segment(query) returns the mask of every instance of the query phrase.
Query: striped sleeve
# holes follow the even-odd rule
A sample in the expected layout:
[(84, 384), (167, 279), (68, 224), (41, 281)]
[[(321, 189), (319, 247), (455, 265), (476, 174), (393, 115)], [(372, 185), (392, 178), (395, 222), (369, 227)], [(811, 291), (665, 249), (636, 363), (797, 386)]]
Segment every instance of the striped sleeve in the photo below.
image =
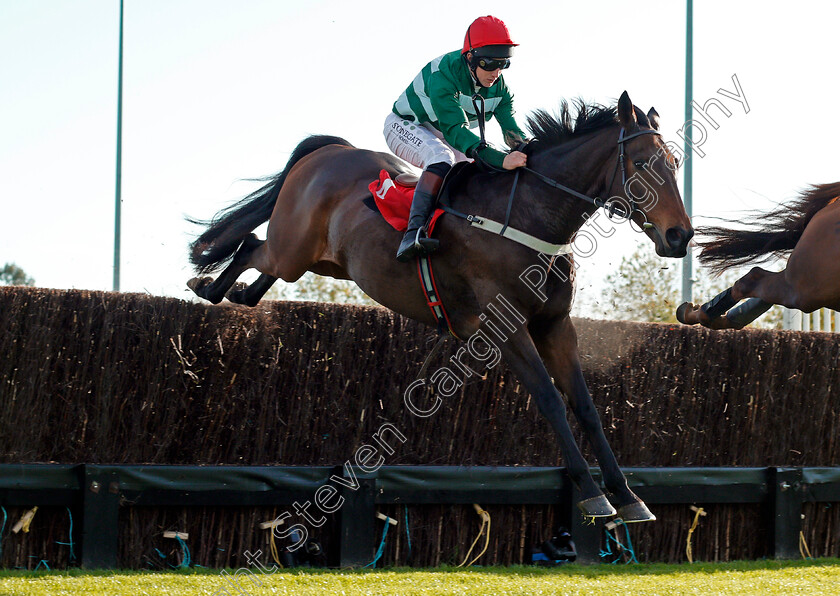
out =
[(511, 148), (515, 148), (518, 143), (526, 139), (526, 134), (520, 129), (514, 117), (515, 112), (513, 106), (513, 96), (503, 82), (501, 100), (495, 110), (494, 115), (502, 130), (504, 139), (507, 145)]

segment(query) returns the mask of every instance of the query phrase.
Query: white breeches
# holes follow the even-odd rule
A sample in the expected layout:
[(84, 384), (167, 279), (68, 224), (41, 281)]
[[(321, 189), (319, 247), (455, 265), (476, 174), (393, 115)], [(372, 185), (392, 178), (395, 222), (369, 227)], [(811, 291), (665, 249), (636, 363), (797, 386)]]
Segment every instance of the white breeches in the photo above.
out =
[(423, 169), (432, 164), (442, 162), (453, 165), (457, 162), (470, 160), (466, 155), (450, 146), (443, 138), (442, 133), (430, 125), (411, 122), (391, 112), (385, 120), (384, 133), (387, 145), (395, 155), (417, 167)]

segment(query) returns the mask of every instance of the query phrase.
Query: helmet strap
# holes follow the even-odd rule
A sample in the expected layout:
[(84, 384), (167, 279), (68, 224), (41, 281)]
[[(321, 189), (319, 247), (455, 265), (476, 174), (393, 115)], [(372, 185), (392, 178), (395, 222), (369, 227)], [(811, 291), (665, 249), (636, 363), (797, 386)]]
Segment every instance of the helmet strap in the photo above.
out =
[[(472, 65), (472, 61), (465, 54), (461, 54), (467, 65), (474, 84), (480, 88), (484, 88), (477, 76), (476, 69), (477, 68)], [(469, 53), (472, 54), (473, 50), (471, 49)], [(475, 57), (473, 54), (473, 60)]]

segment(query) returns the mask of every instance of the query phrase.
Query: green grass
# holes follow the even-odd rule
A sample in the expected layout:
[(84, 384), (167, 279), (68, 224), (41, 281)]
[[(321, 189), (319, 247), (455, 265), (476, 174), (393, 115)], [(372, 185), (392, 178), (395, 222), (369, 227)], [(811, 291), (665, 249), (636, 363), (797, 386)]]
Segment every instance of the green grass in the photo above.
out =
[[(281, 570), (272, 575), (255, 575), (262, 585), (255, 584), (246, 576), (240, 576), (240, 585), (251, 595), (412, 595), (477, 594), (481, 595), (547, 594), (580, 595), (600, 594), (641, 596), (648, 595), (720, 594), (775, 595), (840, 595), (840, 558), (791, 562), (761, 561), (714, 564), (675, 565), (653, 564), (613, 566), (608, 565), (586, 566), (571, 565), (558, 568), (527, 567), (417, 570), (409, 569), (364, 570)], [(0, 595), (5, 596), (146, 596), (208, 596), (215, 593), (241, 594), (216, 570), (192, 570), (168, 573), (146, 572), (89, 572), (72, 570), (65, 572), (34, 572), (10, 571), (0, 572)]]

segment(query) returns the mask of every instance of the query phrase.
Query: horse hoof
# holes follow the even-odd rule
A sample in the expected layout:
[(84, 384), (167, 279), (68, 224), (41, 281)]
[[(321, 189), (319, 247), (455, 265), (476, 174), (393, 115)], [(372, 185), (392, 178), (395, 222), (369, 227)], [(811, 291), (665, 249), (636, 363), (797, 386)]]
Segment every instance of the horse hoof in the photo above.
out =
[(694, 309), (694, 305), (689, 302), (685, 302), (678, 307), (676, 311), (676, 317), (679, 323), (688, 325), (692, 324), (687, 321), (686, 316), (689, 311)]
[(206, 277), (193, 277), (186, 282), (187, 287), (194, 292), (198, 294), (199, 290), (205, 286), (212, 281), (212, 278)]
[(186, 285), (199, 297), (209, 301), (214, 304), (221, 302), (221, 297), (217, 299), (208, 296), (206, 290), (209, 285), (213, 283), (214, 279), (208, 276), (203, 277), (195, 277), (188, 280)]
[(656, 517), (642, 501), (637, 501), (621, 507), (618, 509), (618, 516), (623, 522), (628, 523), (651, 521), (655, 521)]
[(616, 510), (615, 509), (604, 495), (599, 495), (579, 502), (578, 506), (585, 517), (606, 517), (616, 515)]

